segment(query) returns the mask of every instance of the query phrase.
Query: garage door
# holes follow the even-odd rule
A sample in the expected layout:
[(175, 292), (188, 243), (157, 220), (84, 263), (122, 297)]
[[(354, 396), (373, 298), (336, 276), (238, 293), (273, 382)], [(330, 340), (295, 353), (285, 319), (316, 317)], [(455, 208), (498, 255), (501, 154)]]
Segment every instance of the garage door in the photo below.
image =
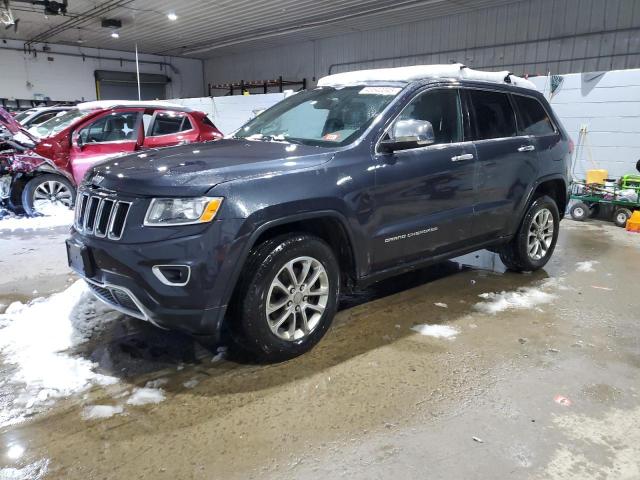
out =
[[(122, 72), (99, 70), (95, 70), (96, 92), (98, 100), (138, 100), (138, 93), (137, 80), (135, 72)], [(166, 99), (166, 85), (170, 82), (170, 78), (164, 75), (158, 74), (140, 74), (141, 92), (141, 100)]]

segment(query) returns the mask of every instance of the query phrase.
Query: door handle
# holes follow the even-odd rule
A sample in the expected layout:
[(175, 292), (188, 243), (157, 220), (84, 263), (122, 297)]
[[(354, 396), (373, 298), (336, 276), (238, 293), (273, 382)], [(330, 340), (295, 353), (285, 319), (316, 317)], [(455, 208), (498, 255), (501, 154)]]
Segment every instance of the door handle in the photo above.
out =
[(518, 152), (526, 152), (533, 151), (535, 150), (535, 146), (531, 145), (526, 145), (518, 148)]
[(473, 154), (461, 154), (463, 155), (459, 155), (451, 157), (451, 161), (456, 162), (460, 161), (471, 160), (474, 158)]

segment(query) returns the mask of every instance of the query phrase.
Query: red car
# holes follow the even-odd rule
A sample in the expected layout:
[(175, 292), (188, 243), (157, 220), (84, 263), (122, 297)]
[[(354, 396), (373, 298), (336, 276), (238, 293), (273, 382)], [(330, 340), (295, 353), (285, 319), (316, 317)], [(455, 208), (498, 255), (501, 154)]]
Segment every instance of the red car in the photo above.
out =
[(0, 123), (13, 134), (13, 141), (8, 142), (10, 148), (0, 153), (0, 163), (5, 165), (11, 180), (8, 196), (14, 208), (21, 207), (29, 216), (44, 212), (53, 204), (72, 208), (75, 198), (75, 186), (79, 184), (87, 170), (99, 161), (140, 150), (221, 139), (223, 135), (203, 112), (164, 102), (112, 101), (84, 102), (65, 113), (40, 124), (26, 131), (5, 111), (0, 111)]

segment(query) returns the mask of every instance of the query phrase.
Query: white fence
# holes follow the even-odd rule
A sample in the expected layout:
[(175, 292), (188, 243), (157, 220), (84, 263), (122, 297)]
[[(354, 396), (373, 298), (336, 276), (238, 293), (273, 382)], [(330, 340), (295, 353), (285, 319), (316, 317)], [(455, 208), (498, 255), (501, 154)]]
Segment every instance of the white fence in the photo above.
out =
[(293, 93), (289, 91), (282, 93), (210, 97), (175, 99), (169, 100), (170, 102), (180, 104), (206, 113), (220, 131), (226, 135), (234, 131), (255, 116), (255, 112), (263, 110), (270, 107)]

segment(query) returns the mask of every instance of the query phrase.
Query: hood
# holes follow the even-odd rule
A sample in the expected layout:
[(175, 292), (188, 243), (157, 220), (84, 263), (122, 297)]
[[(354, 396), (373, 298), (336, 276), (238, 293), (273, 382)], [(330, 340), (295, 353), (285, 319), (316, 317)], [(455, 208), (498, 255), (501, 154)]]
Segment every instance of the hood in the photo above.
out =
[(0, 106), (0, 124), (8, 130), (12, 135), (15, 141), (21, 144), (26, 144), (30, 143), (37, 144), (39, 140), (25, 129), (14, 119), (12, 115)]
[(208, 190), (217, 184), (237, 179), (268, 175), (276, 175), (320, 165), (328, 161), (333, 157), (335, 150), (325, 148), (274, 142), (227, 139), (219, 141), (150, 150), (110, 160), (95, 166), (87, 175), (85, 182), (111, 190), (137, 195), (150, 196), (195, 196), (207, 194)]

